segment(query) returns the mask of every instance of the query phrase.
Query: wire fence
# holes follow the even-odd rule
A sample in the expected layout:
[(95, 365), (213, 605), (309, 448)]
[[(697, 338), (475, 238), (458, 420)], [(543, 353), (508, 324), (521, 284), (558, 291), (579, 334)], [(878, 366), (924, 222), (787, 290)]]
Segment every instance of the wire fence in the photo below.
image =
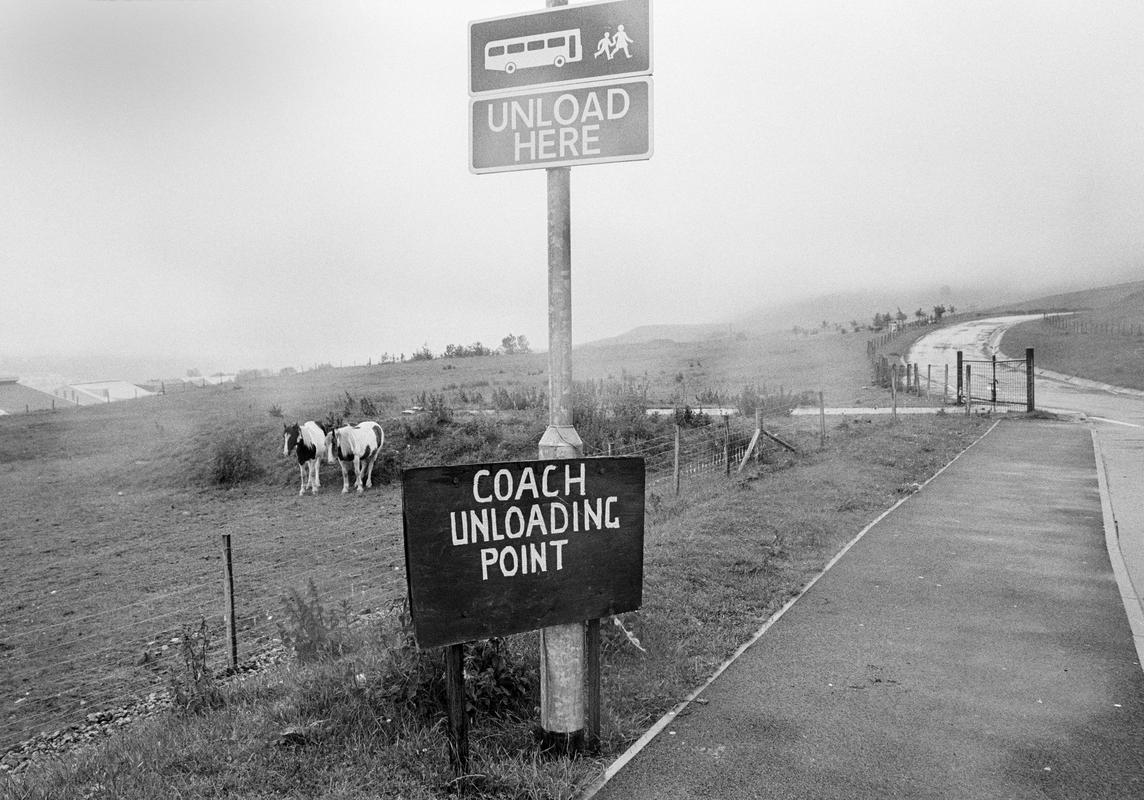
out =
[(1044, 314), (1042, 319), (1048, 325), (1059, 330), (1078, 334), (1144, 338), (1144, 324), (1135, 323), (1129, 320), (1113, 320), (1095, 321), (1086, 319), (1076, 314)]
[[(406, 596), (401, 511), (392, 491), (378, 490), (379, 501), (360, 504), (356, 524), (325, 525), (308, 532), (294, 519), (277, 536), (244, 536), (240, 518), (216, 536), (189, 538), (181, 547), (178, 559), (166, 567), (165, 587), (117, 600), (112, 610), (72, 614), (65, 605), (36, 600), (35, 587), (7, 587), (17, 598), (20, 617), (0, 622), (0, 684), (6, 695), (0, 702), (0, 766), (10, 769), (33, 752), (65, 747), (169, 705), (173, 678), (186, 673), (185, 652), (193, 624), (204, 620), (209, 639), (208, 664), (219, 675), (235, 663), (241, 672), (275, 660), (282, 655), (282, 632), (298, 624), (288, 616), (285, 600), (292, 592), (305, 592), (311, 580), (324, 608), (348, 622), (392, 613)], [(790, 411), (809, 395), (782, 394), (760, 398), (746, 416), (728, 409), (676, 411), (679, 423), (653, 438), (586, 448), (585, 456), (626, 455), (645, 458), (648, 492), (686, 491), (688, 481), (737, 471), (749, 454), (758, 458), (764, 447), (795, 449), (796, 433)], [(224, 539), (231, 545), (229, 570)], [(232, 618), (234, 650), (227, 622)], [(234, 610), (230, 616), (227, 600), (232, 599)], [(232, 581), (233, 598), (225, 596)]]
[(1024, 359), (965, 359), (962, 351), (950, 351), (951, 361), (935, 364), (912, 363), (898, 353), (885, 354), (880, 348), (886, 343), (876, 338), (867, 343), (867, 352), (875, 385), (889, 390), (895, 410), (898, 406), (943, 407), (947, 405), (965, 406), (967, 411), (974, 406), (1024, 406), (1029, 412), (1035, 408), (1034, 350), (1028, 348)]

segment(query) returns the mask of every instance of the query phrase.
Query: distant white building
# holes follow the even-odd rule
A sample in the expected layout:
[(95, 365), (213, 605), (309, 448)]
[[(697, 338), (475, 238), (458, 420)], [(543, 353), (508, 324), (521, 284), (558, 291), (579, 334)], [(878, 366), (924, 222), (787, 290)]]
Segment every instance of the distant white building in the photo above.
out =
[(114, 380), (67, 384), (58, 388), (53, 392), (56, 396), (76, 405), (91, 405), (116, 401), (129, 400), (153, 395), (154, 393), (137, 385), (124, 381)]

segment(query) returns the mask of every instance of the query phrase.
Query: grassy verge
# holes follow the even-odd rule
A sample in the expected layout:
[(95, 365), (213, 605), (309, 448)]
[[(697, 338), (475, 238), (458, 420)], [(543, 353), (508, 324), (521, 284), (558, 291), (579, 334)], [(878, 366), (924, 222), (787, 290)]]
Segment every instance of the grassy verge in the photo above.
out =
[[(772, 452), (752, 473), (731, 481), (716, 477), (689, 484), (684, 498), (649, 494), (645, 542), (645, 607), (621, 620), (629, 633), (610, 623), (605, 627), (603, 743), (599, 755), (572, 761), (542, 757), (531, 734), (536, 720), (535, 635), (512, 637), (500, 655), (486, 661), (469, 683), (510, 693), (499, 716), (478, 712), (470, 736), (476, 796), (569, 798), (599, 773), (605, 764), (703, 680), (809, 579), (867, 522), (945, 464), (983, 431), (986, 422), (973, 416), (939, 415), (901, 421), (854, 418), (833, 428), (826, 448), (797, 456)], [(219, 688), (219, 702), (206, 703), (200, 713), (166, 714), (137, 723), (116, 736), (0, 783), (0, 796), (25, 798), (280, 797), (441, 797), (453, 789), (434, 688), (440, 667), (404, 647), (397, 617), (391, 614), (353, 632), (323, 658), (274, 669)]]
[[(1082, 314), (1077, 317), (1086, 323), (1086, 332), (1077, 332), (1054, 327), (1040, 320), (1028, 322), (1010, 329), (1004, 336), (1001, 345), (1003, 351), (1014, 356), (1024, 353), (1026, 348), (1034, 348), (1036, 365), (1045, 369), (1120, 386), (1144, 390), (1144, 338), (1097, 332), (1100, 318), (1090, 319), (1090, 314)], [(1129, 320), (1138, 325), (1144, 319), (1139, 320)]]

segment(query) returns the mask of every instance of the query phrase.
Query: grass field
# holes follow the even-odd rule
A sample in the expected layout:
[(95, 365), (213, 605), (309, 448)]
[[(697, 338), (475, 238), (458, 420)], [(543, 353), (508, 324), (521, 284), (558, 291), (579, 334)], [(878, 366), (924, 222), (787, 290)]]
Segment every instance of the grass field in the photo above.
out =
[(1007, 332), (1002, 342), (1002, 350), (1010, 354), (1023, 352), (1028, 347), (1034, 348), (1037, 366), (1054, 371), (1120, 386), (1144, 390), (1144, 335), (1131, 333), (1144, 329), (1144, 283), (1127, 285), (1114, 294), (1102, 291), (1068, 297), (1064, 307), (1079, 309), (1068, 316), (1069, 326), (1055, 326), (1043, 321), (1032, 321), (1016, 327)]
[[(6, 747), (29, 733), (53, 730), (166, 685), (183, 626), (219, 614), (221, 603), (221, 533), (231, 533), (235, 548), (240, 650), (244, 657), (274, 642), (286, 592), (313, 580), (331, 605), (346, 601), (351, 616), (385, 609), (404, 594), (400, 532), (400, 496), (394, 483), (359, 496), (341, 496), (337, 468), (325, 467), (321, 495), (297, 497), (297, 467), (281, 454), (281, 421), (268, 410), (280, 407), (287, 421), (346, 411), (347, 400), (370, 399), (386, 427), (390, 457), (405, 466), (448, 460), (441, 439), (418, 439), (401, 410), (437, 392), (459, 413), (450, 430), (490, 460), (533, 457), (544, 420), (536, 410), (464, 419), (459, 411), (484, 405), (494, 391), (541, 391), (546, 383), (545, 357), (533, 355), (423, 362), (314, 372), (89, 408), (0, 418), (0, 474), (5, 552), (0, 578), (9, 589), (0, 600), (0, 650)], [(628, 741), (699, 681), (860, 527), (977, 436), (981, 422), (952, 415), (898, 424), (853, 420), (833, 430), (826, 451), (817, 452), (817, 419), (783, 431), (804, 447), (798, 458), (774, 451), (745, 480), (696, 482), (679, 501), (664, 492), (650, 494), (645, 608), (626, 621), (648, 650), (643, 654), (612, 633), (608, 653), (605, 757)], [(385, 732), (368, 748), (378, 759), (359, 769), (348, 767), (350, 730), (334, 730), (307, 754), (266, 747), (267, 731), (310, 714), (294, 695), (322, 677), (289, 669), (247, 680), (218, 715), (177, 721), (165, 715), (136, 726), (140, 730), (45, 783), (20, 784), (42, 796), (87, 792), (112, 781), (122, 796), (212, 796), (228, 786), (243, 796), (275, 795), (281, 770), (318, 782), (299, 793), (319, 795), (318, 783), (345, 781), (345, 796), (377, 796), (378, 786), (364, 781), (400, 761), (399, 780), (384, 791), (431, 797), (444, 772), (438, 740), (381, 703)], [(737, 396), (746, 385), (822, 392), (840, 404), (882, 397), (866, 385), (865, 341), (856, 336), (824, 335), (580, 349), (574, 355), (576, 379), (640, 383), (651, 405), (696, 404), (699, 397)], [(590, 762), (571, 770), (536, 760), (526, 721), (505, 727), (497, 723), (477, 736), (477, 752), (500, 777), (498, 796), (563, 796), (595, 769)], [(220, 441), (251, 440), (261, 476), (224, 489), (211, 481), (211, 458)], [(350, 674), (364, 676), (365, 691), (381, 675), (363, 647), (352, 664), (333, 666), (335, 688)], [(232, 757), (264, 768), (240, 774), (213, 759), (225, 739)], [(411, 755), (412, 742), (434, 742)]]

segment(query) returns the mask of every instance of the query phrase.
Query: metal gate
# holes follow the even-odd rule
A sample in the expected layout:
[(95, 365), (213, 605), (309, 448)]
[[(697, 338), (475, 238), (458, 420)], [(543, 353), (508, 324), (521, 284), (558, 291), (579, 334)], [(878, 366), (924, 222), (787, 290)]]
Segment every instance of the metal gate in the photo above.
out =
[(962, 353), (958, 353), (959, 370), (958, 381), (958, 400), (969, 405), (1012, 406), (1025, 406), (1028, 412), (1035, 409), (1034, 388), (1033, 353), (1031, 349), (1026, 352), (1026, 359), (999, 359), (995, 356), (988, 360), (970, 360), (962, 358)]

